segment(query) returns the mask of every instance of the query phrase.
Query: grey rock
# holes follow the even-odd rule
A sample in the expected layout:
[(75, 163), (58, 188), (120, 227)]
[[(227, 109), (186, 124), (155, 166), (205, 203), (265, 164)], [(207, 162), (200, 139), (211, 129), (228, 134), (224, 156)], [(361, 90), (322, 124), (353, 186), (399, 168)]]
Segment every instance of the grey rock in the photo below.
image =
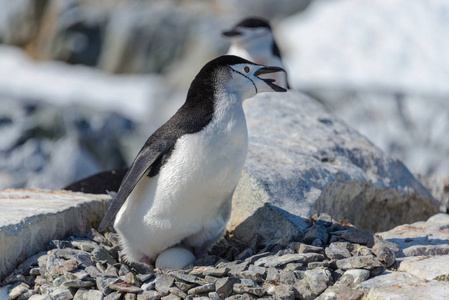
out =
[(69, 280), (65, 275), (62, 275), (53, 279), (53, 285), (56, 286), (60, 286), (65, 282)]
[(49, 247), (52, 249), (56, 248), (58, 249), (73, 248), (73, 247), (70, 241), (62, 240), (53, 240), (49, 243)]
[(209, 298), (213, 300), (220, 300), (222, 299), (218, 294), (217, 292), (209, 292), (208, 295)]
[(284, 284), (293, 285), (294, 285), (297, 280), (297, 279), (294, 272), (293, 271), (285, 270), (280, 270), (279, 273), (279, 282)]
[(15, 270), (5, 278), (5, 283), (10, 284), (16, 283), (19, 282), (25, 282), (26, 280), (24, 275), (18, 270)]
[(90, 228), (85, 231), (85, 233), (86, 237), (91, 240), (99, 244), (101, 244), (107, 246), (112, 246), (111, 242), (104, 236), (98, 232), (98, 231), (93, 228)]
[(336, 259), (347, 258), (351, 256), (351, 252), (347, 249), (350, 247), (348, 242), (337, 242), (329, 245), (325, 250), (326, 255), (331, 259)]
[(188, 292), (189, 295), (195, 295), (203, 293), (208, 293), (214, 291), (215, 291), (215, 283), (209, 283), (190, 289)]
[(68, 288), (55, 288), (54, 290), (50, 292), (50, 297), (55, 300), (68, 300), (73, 299), (73, 296), (71, 292)]
[(26, 259), (17, 266), (17, 269), (22, 270), (31, 270), (33, 267), (38, 266), (38, 260), (40, 256), (46, 255), (46, 251), (42, 252), (38, 252), (40, 253), (33, 255), (30, 257)]
[(130, 284), (126, 282), (120, 282), (118, 283), (110, 284), (108, 287), (113, 290), (118, 291), (124, 293), (138, 293), (143, 291), (142, 289), (136, 286)]
[(273, 267), (277, 267), (283, 265), (294, 262), (305, 263), (315, 261), (319, 261), (323, 260), (324, 256), (320, 254), (314, 253), (303, 253), (299, 254), (289, 254), (278, 257), (268, 257), (262, 258), (253, 263), (257, 266)]
[(246, 259), (245, 258), (245, 262), (252, 264), (257, 260), (264, 257), (271, 255), (271, 253), (269, 252), (261, 252), (263, 253), (259, 253), (252, 256)]
[(288, 300), (292, 300), (295, 299), (295, 292), (292, 286), (281, 284), (266, 283), (265, 285), (264, 283), (264, 287), (269, 295), (273, 296), (276, 299)]
[(241, 294), (246, 293), (254, 295), (258, 297), (262, 297), (266, 292), (264, 288), (260, 287), (252, 287), (246, 286), (242, 284), (234, 284), (233, 289), (234, 292)]
[(203, 274), (205, 276), (212, 276), (223, 277), (227, 275), (230, 270), (228, 267), (225, 267), (221, 268), (212, 268), (204, 271)]
[(95, 266), (88, 266), (90, 267), (86, 267), (85, 270), (89, 275), (90, 276), (93, 278), (96, 278), (103, 275), (102, 274)]
[(106, 270), (103, 271), (104, 275), (109, 275), (114, 277), (118, 277), (118, 272), (117, 268), (116, 268), (112, 265), (108, 263), (107, 264)]
[(324, 261), (322, 262), (312, 262), (307, 265), (307, 269), (311, 270), (317, 268), (328, 268), (330, 264), (330, 261)]
[(339, 284), (342, 283), (346, 284), (350, 286), (356, 286), (360, 283), (368, 279), (371, 273), (367, 270), (361, 269), (353, 269), (351, 270), (347, 270), (340, 278), (338, 282)]
[(174, 277), (168, 274), (161, 274), (161, 275), (156, 277), (155, 282), (155, 287), (157, 291), (164, 295), (167, 295), (169, 291), (169, 288), (173, 285), (174, 281)]
[(373, 246), (371, 250), (376, 257), (381, 262), (387, 267), (389, 267), (393, 265), (396, 259), (395, 254), (392, 250), (382, 243), (380, 242), (376, 242), (374, 246)]
[[(79, 269), (70, 273), (70, 275), (73, 275), (73, 279), (77, 279), (82, 280), (86, 279), (89, 275), (90, 277), (89, 273), (84, 270)], [(66, 274), (67, 276), (69, 275), (67, 274)]]
[[(365, 138), (326, 111), (324, 107), (315, 101), (296, 92), (281, 94), (261, 94), (244, 104), (250, 134), (248, 155), (242, 176), (233, 197), (233, 206), (238, 208), (232, 215), (227, 227), (240, 239), (249, 243), (255, 234), (259, 234), (265, 238), (276, 240), (283, 238), (287, 240), (298, 235), (310, 226), (304, 221), (314, 212), (328, 213), (338, 220), (350, 215), (353, 219), (345, 220), (364, 230), (375, 232), (412, 220), (425, 218), (437, 212), (437, 204), (428, 191), (416, 180), (402, 163), (386, 156)], [(291, 161), (301, 165), (300, 169), (293, 167)], [(380, 214), (383, 222), (378, 222)], [(314, 145), (320, 145), (319, 149)]]
[(439, 203), (441, 212), (449, 212), (449, 177), (444, 175), (439, 175), (434, 173), (430, 175), (415, 174), (415, 176), (431, 193), (434, 197)]
[(30, 300), (52, 300), (52, 298), (48, 295), (42, 295), (34, 294), (36, 295), (32, 295), (29, 299)]
[(381, 263), (373, 256), (353, 256), (353, 257), (342, 259), (336, 260), (336, 264), (338, 268), (343, 270), (356, 269), (363, 268), (369, 270), (371, 270), (377, 267), (383, 267)]
[(192, 288), (196, 286), (196, 284), (191, 284), (183, 282), (177, 281), (175, 281), (175, 285), (181, 290), (184, 292), (186, 292)]
[(96, 290), (89, 290), (81, 288), (75, 293), (73, 300), (102, 300), (104, 299), (103, 295), (100, 291)]
[(424, 256), (408, 257), (400, 259), (400, 263), (397, 270), (401, 272), (406, 272), (413, 275), (428, 281), (433, 280), (441, 275), (449, 274), (448, 266), (449, 260), (449, 255), (440, 255), (436, 256)]
[(449, 287), (447, 283), (441, 282), (435, 280), (427, 281), (414, 275), (403, 272), (387, 271), (381, 276), (377, 276), (363, 282), (358, 285), (357, 289), (369, 294), (372, 299), (385, 299), (389, 298), (406, 299), (447, 299), (449, 296)]
[(90, 252), (98, 248), (98, 244), (90, 240), (86, 239), (75, 239), (77, 240), (72, 240), (71, 242), (73, 246), (83, 251)]
[(306, 281), (304, 280), (298, 280), (295, 284), (294, 286), (295, 290), (295, 298), (303, 299), (307, 300), (311, 300), (316, 298), (316, 296), (310, 289)]
[(329, 227), (330, 226), (333, 224), (333, 221), (330, 215), (322, 213), (320, 214), (319, 214), (316, 220), (316, 225), (321, 226)]
[(240, 263), (237, 262), (239, 261), (236, 261), (226, 265), (230, 269), (228, 273), (231, 275), (236, 276), (237, 276), (243, 271), (246, 269), (249, 263), (250, 262), (245, 260), (244, 262)]
[(61, 286), (77, 288), (85, 288), (89, 287), (93, 285), (93, 282), (89, 281), (77, 280), (67, 280), (62, 283)]
[(196, 276), (175, 271), (174, 271), (167, 273), (169, 274), (177, 279), (190, 283), (198, 284), (199, 285), (207, 283), (202, 279)]
[(19, 297), (21, 295), (27, 292), (30, 288), (30, 286), (24, 283), (19, 283), (21, 284), (18, 284), (10, 290), (9, 295), (8, 295), (10, 299), (15, 299)]
[(280, 277), (279, 272), (276, 268), (271, 267), (267, 269), (267, 273), (266, 280), (267, 281), (275, 282), (278, 281)]
[(175, 295), (171, 294), (170, 294), (166, 296), (164, 296), (160, 299), (167, 300), (180, 300), (181, 298)]
[(138, 274), (136, 275), (137, 279), (141, 282), (145, 282), (154, 277), (155, 275), (152, 273), (148, 274)]
[(229, 278), (225, 277), (226, 278), (222, 278), (216, 281), (215, 285), (215, 289), (219, 296), (220, 297), (223, 299), (224, 299), (230, 296), (233, 290), (233, 284)]
[(104, 235), (104, 237), (108, 240), (111, 245), (115, 247), (115, 246), (119, 246), (119, 235), (117, 233), (113, 232), (106, 232)]
[(136, 270), (138, 273), (143, 274), (154, 274), (154, 268), (151, 266), (147, 264), (138, 262), (132, 262), (128, 265), (133, 269)]
[(352, 249), (351, 250), (351, 254), (354, 256), (368, 256), (373, 255), (372, 250), (366, 246), (364, 246), (356, 244), (351, 244)]
[(324, 226), (320, 226), (316, 224), (310, 228), (306, 230), (303, 240), (303, 242), (311, 244), (317, 239), (321, 241), (322, 244), (326, 244), (329, 237), (329, 228)]
[(96, 248), (92, 251), (92, 254), (95, 258), (96, 259), (100, 261), (105, 261), (111, 265), (117, 263), (117, 262), (105, 248), (106, 247), (100, 246)]
[(330, 271), (326, 269), (312, 269), (314, 270), (309, 270), (305, 271), (305, 278), (308, 284), (310, 289), (315, 295), (319, 295), (320, 294), (332, 283), (332, 277)]
[(449, 233), (446, 228), (449, 228), (449, 214), (436, 214), (428, 219), (426, 222), (416, 222), (412, 224), (406, 224), (398, 226), (386, 232), (377, 234), (387, 241), (393, 242), (398, 246), (399, 250), (396, 254), (397, 257), (427, 255), (444, 255), (449, 254)]
[(140, 300), (157, 300), (161, 299), (162, 295), (159, 292), (155, 291), (145, 291), (142, 293), (137, 295), (137, 299)]
[[(119, 276), (122, 276), (127, 274), (132, 271), (130, 269), (127, 265), (124, 264), (121, 264), (119, 270)], [(145, 279), (144, 281), (146, 281)]]
[(153, 277), (143, 283), (141, 286), (142, 290), (147, 291), (155, 289), (156, 281), (156, 277)]
[(77, 269), (80, 265), (78, 261), (73, 259), (71, 259), (62, 262), (62, 265), (66, 272), (71, 272)]
[(92, 262), (92, 261), (90, 253), (84, 251), (78, 250), (74, 250), (70, 253), (72, 254), (66, 259), (73, 259), (77, 260), (80, 264), (81, 265), (85, 268), (96, 265)]
[(128, 272), (126, 275), (120, 277), (123, 281), (136, 286), (141, 286), (142, 284), (132, 272)]
[(98, 289), (99, 290), (104, 294), (102, 295), (107, 295), (113, 292), (114, 290), (109, 287), (109, 285), (117, 283), (122, 282), (122, 280), (118, 278), (96, 277), (96, 285)]
[(302, 243), (296, 242), (292, 244), (294, 249), (297, 253), (323, 253), (324, 251), (325, 250), (321, 247), (318, 247)]
[(253, 250), (250, 248), (245, 249), (243, 252), (242, 252), (237, 255), (234, 259), (237, 260), (244, 260), (252, 256), (253, 254)]
[(187, 294), (183, 291), (176, 287), (170, 287), (169, 289), (169, 293), (170, 293), (183, 299), (187, 297)]
[(124, 296), (124, 300), (137, 300), (137, 295), (133, 293), (125, 293)]
[(41, 274), (40, 271), (40, 269), (38, 268), (34, 268), (30, 269), (30, 275), (36, 276)]
[(361, 230), (356, 228), (352, 228), (343, 232), (340, 237), (350, 242), (359, 244), (366, 245), (371, 242), (372, 244), (373, 242), (373, 235), (371, 234), (366, 233)]

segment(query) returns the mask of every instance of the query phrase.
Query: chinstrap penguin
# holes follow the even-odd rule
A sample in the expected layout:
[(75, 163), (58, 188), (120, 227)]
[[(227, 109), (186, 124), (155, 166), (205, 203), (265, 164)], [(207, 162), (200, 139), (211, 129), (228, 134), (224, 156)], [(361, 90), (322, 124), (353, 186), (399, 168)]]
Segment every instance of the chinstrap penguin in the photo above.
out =
[[(223, 31), (222, 34), (230, 39), (231, 45), (227, 53), (229, 55), (236, 55), (251, 61), (262, 65), (277, 66), (285, 69), (282, 62), (280, 51), (277, 45), (270, 25), (268, 21), (259, 17), (251, 17), (243, 20), (234, 26), (232, 29)], [(287, 77), (286, 73), (280, 73), (275, 75), (276, 83), (277, 84), (285, 88), (289, 88)]]
[(177, 245), (193, 248), (196, 257), (204, 256), (210, 247), (223, 236), (231, 211), (231, 199), (241, 173), (247, 154), (248, 141), (245, 115), (242, 106), (243, 100), (264, 92), (285, 92), (285, 89), (274, 84), (274, 80), (259, 78), (263, 74), (285, 72), (282, 68), (258, 65), (239, 57), (226, 55), (216, 58), (205, 65), (192, 82), (185, 102), (173, 116), (150, 136), (133, 162), (99, 227), (100, 232), (104, 230), (116, 215), (114, 226), (119, 236), (125, 260), (153, 263), (158, 255), (167, 248)]

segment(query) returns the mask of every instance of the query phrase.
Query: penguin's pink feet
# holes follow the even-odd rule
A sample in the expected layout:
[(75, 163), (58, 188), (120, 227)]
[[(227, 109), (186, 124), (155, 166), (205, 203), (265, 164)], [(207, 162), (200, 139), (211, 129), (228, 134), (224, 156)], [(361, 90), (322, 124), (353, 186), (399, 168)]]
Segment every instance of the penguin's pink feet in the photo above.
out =
[(144, 256), (138, 261), (146, 264), (147, 264), (154, 268), (155, 268), (155, 266), (153, 262), (146, 256)]

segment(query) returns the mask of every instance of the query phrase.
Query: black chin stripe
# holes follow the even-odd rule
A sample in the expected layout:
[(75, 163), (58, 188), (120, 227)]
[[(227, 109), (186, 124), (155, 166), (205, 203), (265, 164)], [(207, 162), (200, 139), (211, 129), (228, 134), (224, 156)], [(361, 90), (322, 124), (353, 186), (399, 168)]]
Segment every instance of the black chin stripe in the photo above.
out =
[(240, 72), (235, 70), (231, 67), (230, 68), (231, 70), (245, 77), (251, 81), (256, 91), (256, 95), (258, 92), (257, 88), (253, 80), (244, 74)]

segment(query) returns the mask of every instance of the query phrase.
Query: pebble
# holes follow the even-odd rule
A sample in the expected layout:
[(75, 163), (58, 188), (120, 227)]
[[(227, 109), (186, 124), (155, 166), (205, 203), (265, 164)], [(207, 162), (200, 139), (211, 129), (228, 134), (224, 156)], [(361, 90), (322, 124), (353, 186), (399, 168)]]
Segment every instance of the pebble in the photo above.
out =
[(146, 264), (133, 262), (127, 263), (120, 260), (120, 251), (117, 234), (110, 232), (103, 235), (92, 229), (82, 233), (78, 233), (66, 240), (54, 240), (50, 244), (47, 251), (36, 254), (27, 259), (13, 272), (4, 279), (2, 284), (8, 286), (10, 298), (35, 300), (66, 299), (142, 300), (153, 299), (253, 299), (260, 298), (293, 299), (298, 298), (313, 299), (322, 295), (321, 299), (331, 299), (344, 295), (363, 297), (363, 292), (358, 291), (354, 292), (351, 287), (383, 272), (385, 268), (394, 265), (396, 258), (393, 251), (394, 245), (351, 226), (342, 225), (331, 219), (329, 215), (321, 214), (310, 219), (311, 226), (302, 239), (288, 244), (264, 244), (263, 238), (258, 236), (248, 246), (232, 238), (224, 239), (211, 249), (210, 254), (182, 270), (162, 271)]

